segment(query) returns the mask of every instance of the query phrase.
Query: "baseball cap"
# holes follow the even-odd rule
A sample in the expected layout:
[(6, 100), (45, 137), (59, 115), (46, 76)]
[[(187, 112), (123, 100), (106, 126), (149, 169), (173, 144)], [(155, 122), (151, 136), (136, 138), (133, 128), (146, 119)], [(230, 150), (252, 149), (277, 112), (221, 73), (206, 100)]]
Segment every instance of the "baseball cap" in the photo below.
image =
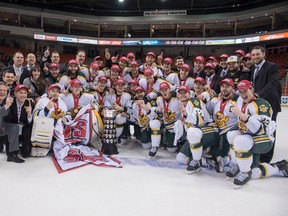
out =
[(239, 49), (240, 50), (236, 50), (234, 54), (239, 54), (243, 56), (245, 56), (245, 52), (243, 50)]
[(128, 62), (128, 60), (125, 56), (121, 56), (123, 57), (120, 57), (119, 61), (123, 61)]
[(199, 62), (203, 63), (205, 62), (205, 58), (202, 56), (196, 56), (194, 60), (195, 61), (201, 61)]
[(183, 85), (179, 87), (177, 91), (178, 92), (182, 91), (189, 92), (190, 90), (188, 86)]
[(130, 51), (127, 55), (127, 58), (131, 58), (131, 57), (135, 58), (135, 54), (131, 52)]
[(129, 83), (129, 85), (132, 84), (139, 85), (139, 81), (136, 79), (132, 79)]
[(163, 62), (168, 62), (166, 63), (172, 64), (173, 60), (169, 57), (168, 57), (164, 59)]
[(162, 82), (159, 86), (160, 91), (162, 89), (170, 89), (170, 87), (168, 83), (166, 82)]
[(107, 82), (107, 78), (105, 76), (101, 76), (99, 77), (98, 78), (98, 82), (104, 81)]
[(82, 85), (82, 84), (79, 79), (75, 78), (77, 79), (73, 79), (70, 83), (71, 88), (72, 87), (78, 85)]
[(210, 59), (216, 62), (217, 62), (217, 60), (215, 56), (210, 56), (209, 55), (208, 60)]
[(244, 57), (244, 59), (251, 59), (251, 53), (247, 53)]
[(154, 72), (151, 68), (147, 68), (144, 70), (144, 74), (145, 76), (153, 74), (154, 76)]
[(226, 83), (231, 86), (234, 86), (233, 80), (230, 78), (226, 78), (221, 81), (219, 83), (220, 87), (223, 83)]
[(251, 88), (251, 84), (250, 81), (246, 80), (242, 80), (238, 83), (237, 88), (238, 89), (246, 90)]
[(190, 65), (186, 64), (184, 64), (179, 67), (182, 68), (183, 68), (189, 71), (190, 71)]
[(135, 92), (136, 92), (140, 91), (145, 92), (144, 88), (140, 86), (138, 86), (137, 88), (136, 86)]
[(117, 85), (124, 85), (125, 83), (124, 79), (120, 78), (118, 78), (115, 82), (114, 84)]
[(119, 65), (113, 64), (110, 69), (112, 69), (110, 70), (114, 69), (118, 70), (119, 73), (120, 69)]
[(94, 61), (96, 61), (98, 59), (102, 59), (103, 61), (103, 57), (99, 56), (95, 56), (97, 57), (94, 57)]
[(14, 92), (16, 92), (22, 89), (25, 89), (28, 93), (29, 89), (29, 88), (22, 84), (18, 85), (17, 85), (14, 90)]
[(139, 65), (137, 61), (132, 61), (130, 64), (130, 66), (135, 65), (133, 66), (138, 66)]
[(56, 63), (52, 63), (49, 65), (49, 69), (54, 68), (52, 67), (57, 67), (55, 68), (59, 69), (59, 65)]
[(149, 52), (145, 55), (148, 56), (149, 56), (149, 55), (154, 57), (155, 59), (156, 55), (155, 56), (154, 52)]
[(208, 63), (205, 64), (204, 68), (209, 67), (213, 69), (215, 69), (215, 68), (214, 64), (208, 62)]
[(224, 54), (220, 55), (219, 59), (223, 58), (228, 59), (229, 55), (228, 57), (228, 54)]
[(228, 60), (227, 58), (227, 63), (234, 62), (238, 62), (238, 57), (234, 55), (233, 56), (229, 56)]
[(61, 88), (59, 85), (55, 84), (50, 84), (48, 88), (48, 92), (49, 91), (53, 88), (57, 88), (60, 92)]
[(90, 68), (95, 69), (99, 69), (99, 66), (97, 62), (93, 62), (90, 64)]
[(74, 64), (78, 65), (78, 63), (75, 59), (71, 59), (70, 61), (69, 59), (68, 66), (71, 66), (69, 65)]
[(194, 83), (197, 82), (199, 82), (203, 84), (204, 86), (206, 83), (203, 77), (196, 77), (194, 81)]

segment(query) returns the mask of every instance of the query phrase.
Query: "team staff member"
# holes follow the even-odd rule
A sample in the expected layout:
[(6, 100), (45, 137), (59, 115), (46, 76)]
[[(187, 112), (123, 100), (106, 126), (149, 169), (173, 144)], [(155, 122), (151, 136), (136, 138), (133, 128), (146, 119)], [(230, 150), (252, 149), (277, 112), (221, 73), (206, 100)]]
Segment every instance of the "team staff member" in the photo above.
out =
[(10, 161), (18, 163), (23, 163), (24, 161), (17, 156), (19, 149), (19, 143), (22, 142), (21, 153), (22, 153), (22, 157), (26, 158), (30, 156), (31, 150), (31, 140), (30, 142), (32, 127), (32, 113), (34, 106), (32, 99), (30, 100), (27, 99), (28, 95), (28, 90), (29, 90), (26, 86), (19, 84), (21, 85), (17, 85), (14, 91), (15, 99), (12, 104), (9, 110), (9, 115), (4, 117), (5, 124), (6, 122), (5, 128), (8, 138), (9, 145), (8, 156), (7, 161)]
[[(262, 46), (257, 46), (251, 49), (251, 56), (252, 60), (255, 64), (255, 68), (251, 70), (251, 76), (250, 78), (253, 83), (256, 94), (261, 98), (265, 99), (271, 106), (273, 111), (272, 120), (276, 121), (278, 112), (281, 112), (281, 101), (282, 89), (281, 84), (279, 78), (279, 69), (276, 64), (271, 63), (265, 60), (265, 50)], [(274, 151), (274, 146), (268, 153), (261, 156), (261, 161), (266, 162), (270, 162), (272, 159)]]

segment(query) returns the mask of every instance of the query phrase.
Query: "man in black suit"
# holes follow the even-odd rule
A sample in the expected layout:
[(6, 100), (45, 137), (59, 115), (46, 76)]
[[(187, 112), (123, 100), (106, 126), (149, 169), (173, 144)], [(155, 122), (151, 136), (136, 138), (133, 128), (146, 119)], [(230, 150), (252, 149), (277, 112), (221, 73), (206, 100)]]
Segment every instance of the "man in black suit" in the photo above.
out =
[(22, 85), (17, 85), (14, 91), (15, 99), (10, 107), (8, 115), (4, 117), (5, 125), (5, 131), (7, 132), (8, 142), (8, 154), (7, 161), (11, 162), (22, 163), (25, 161), (21, 159), (18, 156), (19, 147), (19, 143), (22, 143), (21, 151), (23, 158), (29, 157), (31, 152), (31, 140), (30, 142), (31, 137), (32, 125), (32, 113), (34, 105), (32, 101), (27, 99), (28, 91), (29, 90), (26, 86)]
[(215, 69), (215, 65), (207, 62), (204, 67), (205, 74), (206, 76), (205, 78), (206, 86), (210, 87), (205, 89), (209, 89), (209, 88), (213, 90), (218, 94), (220, 93), (220, 89), (219, 82), (223, 79), (220, 76), (216, 75)]
[[(257, 94), (262, 98), (269, 102), (273, 110), (272, 120), (276, 121), (277, 116), (278, 112), (281, 112), (281, 99), (282, 89), (281, 84), (279, 78), (279, 69), (277, 65), (269, 62), (265, 60), (265, 50), (262, 46), (257, 46), (251, 49), (251, 56), (252, 60), (255, 64), (255, 67), (251, 69), (251, 80), (254, 86), (255, 92)], [(261, 161), (269, 163), (273, 157), (275, 142), (271, 151), (261, 156)]]
[(28, 67), (23, 66), (24, 60), (24, 56), (22, 52), (18, 51), (13, 55), (13, 62), (14, 62), (13, 66), (5, 68), (1, 71), (1, 75), (0, 78), (2, 78), (2, 75), (3, 71), (9, 70), (13, 72), (17, 79), (16, 82), (22, 84), (25, 78), (27, 78), (30, 74), (28, 69), (26, 68)]

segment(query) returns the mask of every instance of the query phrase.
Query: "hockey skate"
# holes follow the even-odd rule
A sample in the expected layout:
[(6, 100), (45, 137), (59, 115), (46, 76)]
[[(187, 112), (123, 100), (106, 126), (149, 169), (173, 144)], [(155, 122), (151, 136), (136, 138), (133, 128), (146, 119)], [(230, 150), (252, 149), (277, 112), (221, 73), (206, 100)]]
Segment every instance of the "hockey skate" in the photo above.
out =
[(192, 160), (189, 164), (186, 169), (188, 174), (192, 174), (200, 171), (201, 169), (200, 162), (197, 160)]
[(274, 167), (278, 167), (279, 171), (281, 171), (283, 173), (284, 177), (288, 177), (288, 162), (287, 160), (284, 160), (280, 161), (273, 163), (269, 164)]
[(154, 156), (155, 156), (158, 150), (158, 147), (154, 147), (152, 146), (149, 152), (149, 156), (153, 157)]
[(240, 172), (234, 180), (234, 188), (237, 189), (238, 189), (247, 184), (247, 183), (251, 178), (251, 171), (247, 172)]
[(233, 178), (240, 172), (239, 167), (237, 164), (233, 164), (231, 168), (226, 172), (226, 176), (229, 178)]

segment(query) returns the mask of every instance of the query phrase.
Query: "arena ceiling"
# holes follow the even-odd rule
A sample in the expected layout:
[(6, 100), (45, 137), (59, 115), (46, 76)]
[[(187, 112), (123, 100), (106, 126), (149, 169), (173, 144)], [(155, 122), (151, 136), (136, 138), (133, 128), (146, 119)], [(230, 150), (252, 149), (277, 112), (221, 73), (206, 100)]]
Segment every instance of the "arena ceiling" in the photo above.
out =
[(187, 10), (187, 15), (206, 14), (233, 12), (237, 12), (248, 9), (251, 9), (281, 2), (288, 2), (288, 1), (278, 0), (217, 0), (182, 0), (178, 1), (174, 0), (122, 0), (122, 3), (118, 0), (68, 0), (70, 1), (62, 0), (4, 0), (0, 1), (7, 3), (40, 8), (57, 10), (71, 12), (82, 13), (100, 16), (142, 16), (144, 11), (151, 10)]

